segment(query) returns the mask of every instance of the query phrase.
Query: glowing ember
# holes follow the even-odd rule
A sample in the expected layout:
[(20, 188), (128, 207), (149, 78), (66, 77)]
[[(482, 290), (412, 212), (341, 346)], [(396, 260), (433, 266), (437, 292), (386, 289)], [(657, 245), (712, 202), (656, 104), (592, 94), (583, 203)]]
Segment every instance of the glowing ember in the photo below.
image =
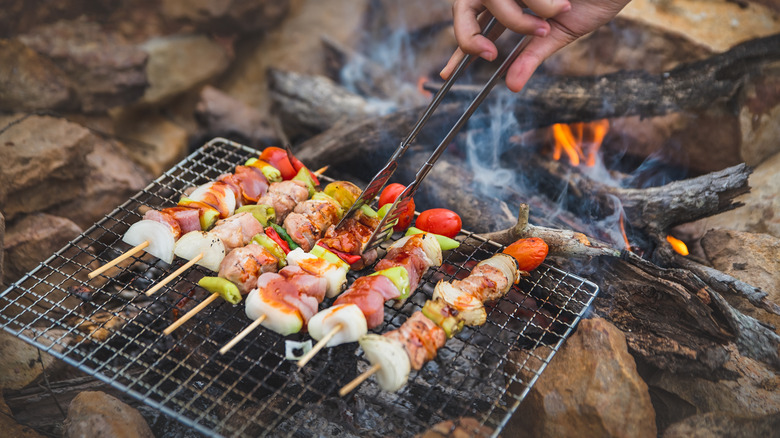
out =
[(675, 251), (683, 256), (687, 256), (689, 253), (687, 246), (684, 242), (670, 235), (666, 235), (666, 239), (670, 244)]
[(553, 157), (556, 161), (560, 159), (563, 152), (567, 155), (571, 164), (577, 167), (582, 159), (586, 165), (590, 167), (595, 165), (597, 153), (609, 128), (609, 123), (607, 119), (603, 119), (598, 121), (588, 122), (581, 122), (570, 124), (556, 124), (552, 126), (552, 130), (555, 141), (553, 153)]

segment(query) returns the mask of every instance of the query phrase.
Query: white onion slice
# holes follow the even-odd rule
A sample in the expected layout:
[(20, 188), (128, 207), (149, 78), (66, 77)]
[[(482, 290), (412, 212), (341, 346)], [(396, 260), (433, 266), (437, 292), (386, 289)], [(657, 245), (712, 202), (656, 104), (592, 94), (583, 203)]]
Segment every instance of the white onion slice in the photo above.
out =
[(504, 295), (510, 289), (512, 285), (518, 282), (521, 274), (517, 268), (517, 264), (514, 258), (508, 254), (499, 253), (490, 258), (479, 263), (477, 266), (484, 264), (494, 267), (500, 271), (506, 277), (509, 286), (500, 292)]
[(307, 324), (308, 330), (312, 338), (319, 341), (329, 333), (339, 324), (342, 324), (336, 335), (329, 340), (326, 344), (327, 347), (331, 347), (346, 343), (358, 341), (362, 336), (367, 334), (367, 323), (364, 314), (356, 304), (340, 304), (323, 310), (319, 312), (310, 319)]
[(200, 231), (192, 231), (180, 237), (175, 246), (174, 254), (187, 260), (192, 260), (200, 254), (204, 256), (196, 263), (218, 273), (220, 264), (224, 258), (226, 253), (224, 244), (218, 237), (206, 232)]
[(367, 359), (374, 365), (379, 364), (381, 367), (374, 375), (381, 388), (386, 391), (396, 391), (406, 384), (411, 367), (409, 359), (402, 343), (397, 340), (376, 334), (368, 334), (360, 338), (359, 343), (363, 350)]
[(441, 246), (433, 235), (428, 233), (424, 233), (423, 239), (422, 248), (428, 258), (430, 262), (429, 266), (434, 267), (441, 266), (443, 258), (442, 253)]
[(458, 310), (458, 317), (463, 319), (465, 324), (471, 326), (478, 326), (486, 323), (486, 313), (483, 303), (477, 298), (453, 286), (452, 284), (442, 280), (437, 283), (434, 289), (433, 298), (441, 298), (449, 305)]
[[(197, 187), (189, 196), (189, 198), (198, 201), (202, 202), (205, 194), (208, 193), (214, 183), (215, 182), (210, 182)], [(225, 205), (229, 212), (228, 216), (232, 216), (234, 214), (237, 202), (235, 197), (235, 193), (231, 189), (224, 190), (225, 197), (224, 195)]]
[(256, 320), (265, 314), (265, 318), (261, 325), (278, 333), (284, 336), (298, 332), (302, 329), (303, 321), (298, 311), (292, 310), (292, 307), (283, 303), (265, 301), (260, 294), (258, 289), (253, 289), (247, 296), (245, 300), (245, 308), (246, 314), (250, 319)]
[(174, 256), (174, 249), (176, 240), (174, 234), (169, 226), (156, 221), (148, 220), (140, 220), (132, 225), (123, 236), (122, 240), (132, 246), (137, 246), (148, 240), (149, 244), (145, 249), (146, 252), (159, 259), (167, 263), (172, 263)]

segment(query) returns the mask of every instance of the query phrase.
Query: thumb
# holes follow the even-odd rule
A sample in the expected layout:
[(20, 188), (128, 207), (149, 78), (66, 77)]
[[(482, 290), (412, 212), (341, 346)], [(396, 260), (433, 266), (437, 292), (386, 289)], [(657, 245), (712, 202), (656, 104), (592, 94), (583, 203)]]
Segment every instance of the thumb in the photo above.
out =
[(559, 36), (553, 31), (547, 37), (528, 37), (533, 39), (520, 54), (510, 67), (506, 76), (506, 84), (509, 89), (514, 92), (520, 92), (532, 75), (544, 60), (569, 43), (570, 41)]

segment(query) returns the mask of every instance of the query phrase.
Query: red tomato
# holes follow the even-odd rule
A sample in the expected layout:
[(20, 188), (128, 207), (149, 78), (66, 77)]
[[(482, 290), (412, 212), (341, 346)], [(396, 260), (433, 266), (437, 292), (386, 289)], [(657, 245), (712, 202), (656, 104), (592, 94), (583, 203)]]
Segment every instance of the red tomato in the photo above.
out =
[(386, 186), (381, 193), (379, 198), (378, 205), (380, 208), (386, 204), (393, 203), (397, 198), (401, 194), (406, 187), (401, 184), (393, 183)]
[(259, 159), (267, 162), (276, 168), (280, 171), (283, 179), (286, 180), (292, 179), (296, 175), (297, 171), (292, 164), (291, 164), (286, 151), (282, 148), (276, 147), (267, 147), (262, 152)]
[(436, 234), (442, 235), (453, 238), (460, 232), (462, 225), (462, 221), (458, 214), (450, 210), (442, 208), (435, 208), (421, 212), (414, 225), (421, 230)]
[[(393, 183), (386, 186), (380, 194), (378, 206), (381, 207), (386, 204), (392, 204), (404, 190), (406, 188), (401, 184)], [(414, 216), (415, 208), (416, 207), (413, 198), (409, 203), (406, 211), (399, 216), (398, 223), (393, 227), (394, 231), (402, 231), (406, 229), (410, 226)]]
[(540, 265), (546, 257), (548, 252), (548, 246), (541, 238), (528, 238), (520, 239), (507, 247), (503, 252), (512, 256), (518, 261), (518, 266), (521, 271), (531, 271)]

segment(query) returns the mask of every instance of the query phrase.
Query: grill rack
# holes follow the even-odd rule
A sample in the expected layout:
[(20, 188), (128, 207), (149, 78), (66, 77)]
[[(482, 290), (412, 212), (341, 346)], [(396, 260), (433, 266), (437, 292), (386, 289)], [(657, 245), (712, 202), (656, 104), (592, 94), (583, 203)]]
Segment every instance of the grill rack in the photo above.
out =
[[(148, 299), (143, 293), (154, 282), (185, 263), (177, 258), (171, 266), (142, 253), (89, 282), (85, 275), (129, 247), (120, 241), (125, 229), (141, 218), (139, 207), (170, 207), (186, 187), (206, 183), (259, 153), (255, 150), (218, 137), (200, 148), (0, 294), (0, 326), (25, 341), (102, 380), (206, 435), (243, 436), (412, 436), (446, 420), (477, 435), (486, 425), (496, 437), (598, 294), (598, 287), (589, 281), (546, 264), (522, 279), (503, 300), (489, 307), (486, 325), (466, 329), (442, 347), (436, 359), (410, 375), (408, 384), (397, 393), (383, 393), (371, 378), (345, 399), (337, 396), (338, 389), (369, 366), (355, 343), (322, 350), (303, 370), (284, 358), (286, 340), (305, 340), (307, 335), (280, 336), (261, 327), (223, 356), (216, 351), (248, 323), (241, 305), (213, 304), (168, 337), (161, 334), (177, 313), (184, 312), (208, 295), (196, 285), (198, 279), (212, 272), (196, 266)], [(435, 281), (465, 276), (473, 264), (501, 250), (502, 246), (463, 230), (470, 243), (448, 253), (441, 268), (429, 270), (411, 299), (399, 309), (386, 305), (385, 320), (378, 333), (396, 328), (431, 295)], [(512, 350), (525, 350), (518, 356)], [(465, 416), (477, 421), (462, 421)]]

